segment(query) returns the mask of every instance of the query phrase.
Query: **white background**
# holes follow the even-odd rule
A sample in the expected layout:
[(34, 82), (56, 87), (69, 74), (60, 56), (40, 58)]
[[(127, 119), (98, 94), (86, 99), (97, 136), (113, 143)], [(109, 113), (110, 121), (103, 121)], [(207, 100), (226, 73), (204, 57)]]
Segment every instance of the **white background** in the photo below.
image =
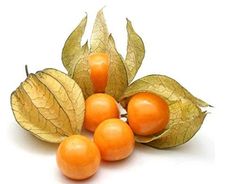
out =
[[(232, 183), (232, 175), (234, 171), (234, 123), (235, 99), (234, 80), (235, 76), (233, 64), (235, 60), (235, 24), (234, 1), (201, 0), (193, 1), (189, 0), (139, 1), (85, 0), (81, 1), (75, 0), (54, 1), (44, 0), (37, 1), (27, 0), (0, 0), (0, 121), (0, 183), (57, 183), (96, 183), (100, 184), (127, 183), (210, 183), (215, 182)], [(10, 94), (25, 78), (24, 64), (28, 64), (31, 73), (48, 67), (52, 67), (65, 71), (61, 62), (61, 51), (65, 40), (87, 12), (88, 16), (88, 25), (84, 38), (84, 42), (90, 38), (92, 25), (97, 11), (105, 5), (104, 11), (109, 29), (113, 34), (120, 52), (125, 56), (126, 42), (127, 36), (125, 26), (127, 17), (132, 21), (135, 29), (144, 40), (146, 49), (146, 56), (136, 78), (149, 74), (156, 73), (164, 74), (174, 78), (178, 81), (196, 96), (215, 106), (207, 117), (201, 129), (191, 141), (184, 145), (174, 149), (164, 150), (157, 150), (141, 145), (137, 145), (134, 153), (130, 158), (120, 162), (112, 163), (102, 163), (99, 171), (95, 176), (82, 182), (75, 182), (67, 179), (61, 175), (56, 166), (55, 157), (57, 146), (41, 142), (19, 127), (13, 117), (10, 107)]]

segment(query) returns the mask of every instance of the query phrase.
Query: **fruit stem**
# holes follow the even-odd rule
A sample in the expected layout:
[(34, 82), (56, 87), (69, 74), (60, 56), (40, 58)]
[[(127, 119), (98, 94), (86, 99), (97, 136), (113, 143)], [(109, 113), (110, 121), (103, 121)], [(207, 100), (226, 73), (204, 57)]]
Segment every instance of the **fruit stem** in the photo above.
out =
[(128, 118), (128, 116), (126, 112), (125, 114), (121, 114), (121, 118)]
[(25, 65), (25, 70), (27, 78), (29, 76), (28, 67), (29, 66)]

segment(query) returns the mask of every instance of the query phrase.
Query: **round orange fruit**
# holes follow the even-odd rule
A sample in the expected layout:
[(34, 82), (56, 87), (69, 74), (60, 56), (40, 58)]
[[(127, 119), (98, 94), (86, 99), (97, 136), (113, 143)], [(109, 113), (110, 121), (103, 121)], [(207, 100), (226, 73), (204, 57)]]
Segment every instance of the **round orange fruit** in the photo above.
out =
[(57, 152), (57, 164), (62, 173), (66, 176), (72, 179), (79, 180), (85, 179), (95, 174), (98, 168), (99, 168), (101, 157), (100, 158), (100, 153), (97, 147), (94, 142), (83, 136), (79, 135), (74, 135), (67, 138), (60, 144), (58, 149)]
[(109, 58), (107, 54), (105, 53), (92, 53), (88, 58), (88, 62), (90, 69), (90, 74), (91, 80), (93, 84), (93, 89), (95, 93), (101, 93), (105, 92), (105, 89), (107, 84), (108, 78), (109, 62)]
[(128, 118), (128, 122), (130, 126), (134, 133), (140, 135), (145, 136), (150, 135), (161, 132), (166, 126), (169, 121), (169, 107), (166, 101), (161, 97), (157, 95), (151, 93), (145, 92), (140, 92), (142, 93), (138, 93), (131, 97), (130, 101), (128, 103), (127, 110)]
[(94, 132), (97, 126), (103, 121), (107, 119), (114, 118), (119, 118), (119, 114), (120, 115), (118, 106), (114, 98), (111, 96), (107, 94), (100, 93), (96, 93), (87, 98), (85, 104), (85, 116), (84, 125), (86, 129), (92, 132)]
[(123, 121), (119, 119), (109, 119), (104, 121), (97, 127), (97, 128), (94, 134), (94, 141), (98, 147), (100, 151), (102, 159), (108, 161), (115, 161), (123, 159), (129, 156), (133, 151), (135, 143), (134, 136), (134, 135), (131, 129), (128, 125), (128, 124)]

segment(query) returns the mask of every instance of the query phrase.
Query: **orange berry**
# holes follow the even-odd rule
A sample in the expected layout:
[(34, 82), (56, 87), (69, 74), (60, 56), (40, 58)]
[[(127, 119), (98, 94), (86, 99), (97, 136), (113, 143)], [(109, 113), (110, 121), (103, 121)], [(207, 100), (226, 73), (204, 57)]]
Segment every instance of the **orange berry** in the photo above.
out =
[(65, 139), (59, 146), (57, 153), (57, 164), (62, 173), (66, 176), (72, 179), (80, 180), (85, 179), (91, 176), (96, 173), (96, 172), (99, 167), (101, 158), (100, 157), (100, 153), (97, 147), (94, 142), (83, 136), (79, 135), (74, 135)]
[(105, 89), (107, 84), (108, 78), (109, 62), (109, 58), (107, 54), (105, 53), (93, 53), (88, 57), (88, 61), (90, 68), (90, 74), (91, 80), (93, 84), (93, 89), (95, 93), (101, 93), (105, 92)]
[(147, 135), (151, 135), (157, 133), (158, 133), (164, 129), (169, 121), (169, 109), (168, 105), (164, 99), (157, 95), (151, 93), (145, 92), (140, 92), (142, 93), (138, 93), (132, 97), (131, 98), (128, 104), (127, 110), (128, 116), (128, 122), (131, 128), (135, 134), (146, 136)]
[(94, 132), (97, 126), (103, 121), (107, 119), (114, 118), (119, 118), (119, 109), (117, 104), (114, 98), (111, 96), (107, 94), (97, 93), (98, 94), (94, 94), (87, 98), (85, 104), (85, 118), (84, 125), (87, 130)]
[(134, 148), (135, 142), (133, 133), (131, 129), (128, 125), (128, 124), (123, 121), (119, 119), (109, 119), (104, 121), (97, 127), (97, 128), (94, 134), (94, 141), (98, 147), (100, 151), (102, 159), (108, 161), (115, 161), (123, 159), (129, 156), (132, 152)]

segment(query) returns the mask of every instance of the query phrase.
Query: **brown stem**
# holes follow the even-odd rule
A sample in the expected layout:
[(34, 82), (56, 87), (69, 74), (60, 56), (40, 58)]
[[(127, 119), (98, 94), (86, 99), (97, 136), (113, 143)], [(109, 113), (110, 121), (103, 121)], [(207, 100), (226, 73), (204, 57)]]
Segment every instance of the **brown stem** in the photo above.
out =
[(27, 78), (29, 76), (28, 67), (29, 66), (25, 65), (25, 70)]
[(126, 112), (125, 114), (121, 114), (121, 118), (128, 118), (128, 116)]

